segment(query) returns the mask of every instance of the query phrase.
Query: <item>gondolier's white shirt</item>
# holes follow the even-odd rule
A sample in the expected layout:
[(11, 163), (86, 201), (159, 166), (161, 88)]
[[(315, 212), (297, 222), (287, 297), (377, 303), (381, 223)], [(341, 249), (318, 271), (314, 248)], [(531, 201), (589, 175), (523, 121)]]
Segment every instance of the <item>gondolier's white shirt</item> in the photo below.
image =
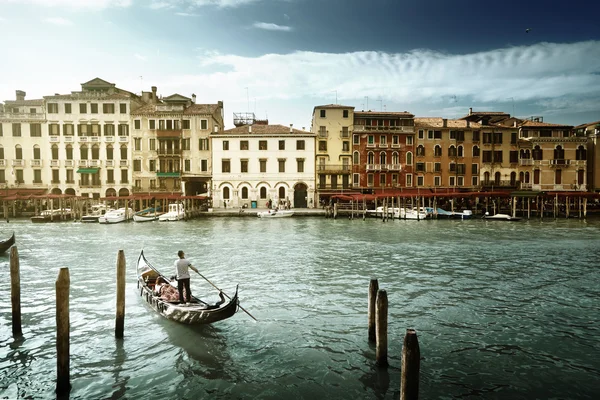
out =
[(179, 259), (175, 261), (175, 266), (177, 277), (177, 279), (185, 279), (190, 278), (189, 270), (189, 266), (192, 264), (186, 259), (184, 257), (183, 259)]

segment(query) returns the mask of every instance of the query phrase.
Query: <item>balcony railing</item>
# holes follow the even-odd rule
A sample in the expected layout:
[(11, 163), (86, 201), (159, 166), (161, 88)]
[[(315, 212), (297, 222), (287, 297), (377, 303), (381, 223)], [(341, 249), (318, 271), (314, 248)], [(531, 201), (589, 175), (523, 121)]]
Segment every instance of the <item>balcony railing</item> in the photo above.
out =
[(374, 126), (358, 125), (354, 125), (354, 132), (361, 131), (359, 132), (372, 131), (379, 131), (395, 133), (395, 132), (404, 133), (414, 133), (414, 126)]
[(114, 167), (115, 165), (115, 164), (114, 160), (105, 160), (106, 167)]
[(21, 159), (14, 159), (16, 160), (12, 160), (12, 166), (15, 167), (24, 167), (25, 165), (25, 161)]
[(523, 166), (529, 166), (533, 165), (533, 161), (535, 160), (529, 159), (520, 159), (519, 162), (520, 165)]
[(108, 143), (113, 143), (115, 141), (115, 137), (113, 136), (104, 136), (104, 141)]
[(183, 133), (183, 129), (159, 129), (155, 131), (156, 133), (156, 137), (159, 138), (181, 138)]
[(337, 184), (318, 184), (316, 185), (318, 190), (347, 190), (352, 189), (352, 185), (348, 182), (345, 186), (341, 183)]
[(5, 167), (6, 165), (6, 160), (4, 159), (0, 159), (0, 167)]
[(64, 142), (69, 143), (75, 142), (74, 141), (74, 137), (72, 136), (64, 136)]
[(44, 120), (46, 116), (42, 113), (14, 113), (6, 112), (4, 113), (0, 113), (0, 118), (2, 119), (25, 120)]
[(119, 162), (119, 166), (122, 167), (128, 167), (128, 160), (120, 160)]
[(51, 136), (50, 135), (49, 140), (51, 143), (55, 143), (59, 142), (60, 138), (59, 136)]
[(519, 185), (521, 183), (517, 180), (513, 181), (509, 180), (501, 180), (497, 181), (495, 180), (491, 180), (487, 181), (483, 180), (482, 179), (481, 184), (484, 187), (514, 187)]
[(353, 168), (349, 165), (327, 164), (323, 165), (317, 165), (317, 172), (320, 173), (351, 173), (352, 169)]
[(125, 143), (129, 142), (129, 137), (127, 136), (120, 136), (118, 137), (119, 139), (119, 143)]
[(367, 164), (366, 166), (366, 170), (369, 171), (399, 171), (403, 168), (401, 168), (401, 164)]
[(321, 129), (318, 133), (318, 138), (327, 138), (328, 136), (328, 131), (321, 131)]
[(100, 167), (101, 165), (101, 161), (99, 160), (89, 160), (88, 162), (88, 166), (91, 167)]
[(35, 159), (31, 160), (31, 166), (34, 167), (41, 167), (42, 165), (42, 160), (38, 159)]
[(178, 149), (159, 149), (158, 148), (157, 153), (159, 156), (181, 156), (182, 152), (182, 150)]
[(75, 160), (65, 160), (65, 167), (74, 167), (75, 165)]

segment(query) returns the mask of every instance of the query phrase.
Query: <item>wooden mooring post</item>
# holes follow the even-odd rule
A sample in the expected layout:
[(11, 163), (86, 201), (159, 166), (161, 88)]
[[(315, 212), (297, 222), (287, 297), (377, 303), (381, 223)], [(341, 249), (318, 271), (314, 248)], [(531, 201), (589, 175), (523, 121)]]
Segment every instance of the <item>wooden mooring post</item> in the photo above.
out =
[(22, 337), (21, 312), (20, 280), (20, 268), (18, 250), (16, 246), (12, 246), (10, 252), (10, 266), (11, 288), (12, 318), (12, 329), (13, 337)]
[(115, 334), (115, 338), (124, 338), (124, 328), (125, 306), (125, 280), (126, 262), (124, 252), (123, 250), (119, 250), (117, 260), (117, 274), (116, 272), (117, 278), (116, 315)]
[(56, 313), (57, 335), (56, 343), (57, 349), (57, 379), (56, 394), (64, 394), (69, 392), (71, 387), (70, 382), (70, 347), (69, 343), (70, 337), (69, 330), (70, 326), (69, 307), (69, 302), (70, 280), (68, 268), (61, 268), (56, 283)]
[(418, 399), (419, 387), (420, 359), (420, 352), (417, 335), (415, 329), (407, 329), (403, 344), (402, 357), (401, 377), (400, 400), (414, 400)]
[(376, 329), (375, 325), (376, 309), (376, 305), (377, 293), (379, 289), (377, 279), (371, 279), (369, 286), (368, 303), (368, 338), (369, 342), (376, 342)]
[(376, 344), (376, 364), (381, 367), (388, 367), (388, 362), (387, 358), (388, 353), (387, 338), (388, 316), (388, 303), (387, 292), (381, 288), (377, 293), (376, 316), (376, 333), (377, 337)]

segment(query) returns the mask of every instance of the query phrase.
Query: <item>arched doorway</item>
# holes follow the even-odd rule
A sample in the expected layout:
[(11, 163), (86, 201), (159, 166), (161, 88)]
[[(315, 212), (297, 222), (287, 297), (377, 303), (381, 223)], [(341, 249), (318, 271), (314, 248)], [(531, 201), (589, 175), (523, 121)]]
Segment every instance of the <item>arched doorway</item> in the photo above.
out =
[(123, 188), (119, 190), (119, 197), (128, 197), (129, 195), (129, 190), (125, 188)]
[(54, 188), (51, 190), (51, 194), (55, 195), (55, 194), (59, 195), (63, 193), (62, 192), (60, 188)]
[(76, 195), (76, 193), (74, 189), (72, 188), (68, 188), (65, 190), (65, 194), (70, 195)]
[(293, 207), (296, 208), (307, 208), (308, 204), (307, 203), (307, 185), (303, 183), (299, 183), (294, 186), (294, 192)]

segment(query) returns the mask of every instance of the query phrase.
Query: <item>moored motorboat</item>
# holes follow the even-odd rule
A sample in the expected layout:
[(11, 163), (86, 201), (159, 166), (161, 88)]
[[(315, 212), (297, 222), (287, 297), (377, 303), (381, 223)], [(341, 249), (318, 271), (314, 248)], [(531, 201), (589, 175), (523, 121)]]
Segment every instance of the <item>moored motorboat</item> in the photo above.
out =
[(260, 218), (275, 218), (290, 217), (294, 215), (294, 211), (292, 210), (284, 210), (270, 209), (266, 211), (257, 212), (257, 216)]
[(518, 217), (513, 217), (507, 214), (498, 213), (494, 215), (490, 215), (489, 212), (486, 212), (482, 219), (498, 221), (518, 221), (522, 219)]
[(183, 204), (179, 203), (173, 203), (169, 205), (168, 212), (165, 213), (159, 216), (159, 221), (174, 221), (183, 220), (185, 217), (185, 212)]
[(104, 215), (107, 211), (110, 211), (110, 209), (107, 209), (106, 205), (102, 204), (96, 204), (91, 206), (91, 211), (87, 214), (81, 217), (81, 222), (90, 223), (96, 223), (98, 222), (100, 217)]
[(461, 211), (458, 211), (452, 212), (452, 218), (459, 219), (468, 219), (472, 218), (473, 214), (474, 213), (470, 210), (465, 210)]
[(155, 221), (159, 219), (160, 215), (164, 214), (160, 211), (160, 207), (155, 208), (151, 207), (140, 211), (135, 213), (133, 216), (133, 220), (136, 222), (146, 222)]
[(34, 223), (59, 222), (72, 220), (72, 214), (70, 209), (66, 208), (62, 209), (44, 210), (38, 215), (33, 216), (29, 219)]
[(228, 300), (223, 299), (217, 303), (211, 304), (207, 303), (192, 295), (192, 300), (189, 304), (181, 303), (178, 301), (171, 301), (160, 296), (155, 290), (156, 281), (160, 278), (164, 282), (169, 282), (170, 280), (164, 276), (154, 267), (148, 262), (144, 255), (143, 251), (141, 251), (137, 264), (138, 287), (139, 293), (143, 300), (147, 302), (157, 313), (170, 320), (185, 324), (192, 325), (208, 324), (223, 320), (232, 317), (236, 312), (238, 308), (238, 296), (237, 287), (235, 294)]
[(134, 213), (131, 208), (119, 208), (119, 209), (107, 211), (105, 214), (99, 217), (98, 222), (102, 224), (113, 224), (127, 221), (132, 219)]
[(14, 232), (13, 232), (10, 238), (7, 239), (3, 241), (0, 241), (0, 254), (1, 254), (7, 251), (15, 242), (15, 236)]

